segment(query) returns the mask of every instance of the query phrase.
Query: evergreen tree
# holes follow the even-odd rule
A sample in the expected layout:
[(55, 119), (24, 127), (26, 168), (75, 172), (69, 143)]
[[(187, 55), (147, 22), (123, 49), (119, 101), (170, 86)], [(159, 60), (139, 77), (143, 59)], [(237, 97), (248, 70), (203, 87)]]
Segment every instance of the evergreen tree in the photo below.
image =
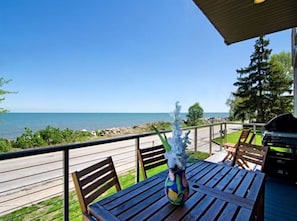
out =
[(236, 92), (233, 93), (235, 99), (240, 98), (240, 103), (239, 101), (236, 108), (237, 112), (237, 116), (241, 116), (244, 114), (246, 118), (250, 120), (256, 118), (256, 122), (265, 122), (265, 117), (267, 105), (267, 93), (266, 95), (267, 84), (270, 72), (270, 65), (268, 61), (269, 57), (271, 53), (271, 49), (266, 48), (269, 44), (269, 40), (265, 40), (263, 36), (256, 40), (253, 53), (250, 57), (250, 63), (248, 67), (243, 68), (236, 70), (239, 75), (234, 85), (238, 87)]
[(234, 84), (237, 88), (236, 92), (232, 93), (234, 99), (229, 98), (228, 102), (233, 114), (236, 119), (250, 119), (248, 120), (256, 119), (257, 122), (266, 122), (277, 115), (283, 113), (292, 112), (293, 108), (293, 98), (292, 94), (293, 86), (293, 73), (291, 65), (290, 53), (283, 52), (277, 55), (270, 56), (272, 50), (266, 48), (269, 44), (269, 40), (265, 40), (263, 37), (259, 37), (256, 41), (253, 54), (250, 57), (250, 63), (248, 67), (243, 68), (236, 70), (239, 76)]

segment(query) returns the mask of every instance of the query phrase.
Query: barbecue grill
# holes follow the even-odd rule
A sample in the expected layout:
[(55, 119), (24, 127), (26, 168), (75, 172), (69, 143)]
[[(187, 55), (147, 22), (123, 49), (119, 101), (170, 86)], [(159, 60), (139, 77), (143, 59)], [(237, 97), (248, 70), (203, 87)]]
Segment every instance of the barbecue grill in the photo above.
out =
[(265, 130), (263, 134), (262, 144), (270, 147), (267, 158), (266, 169), (266, 173), (271, 176), (279, 176), (297, 181), (297, 159), (296, 155), (297, 145), (297, 119), (292, 114), (286, 113), (287, 114), (282, 114), (272, 119), (264, 126)]

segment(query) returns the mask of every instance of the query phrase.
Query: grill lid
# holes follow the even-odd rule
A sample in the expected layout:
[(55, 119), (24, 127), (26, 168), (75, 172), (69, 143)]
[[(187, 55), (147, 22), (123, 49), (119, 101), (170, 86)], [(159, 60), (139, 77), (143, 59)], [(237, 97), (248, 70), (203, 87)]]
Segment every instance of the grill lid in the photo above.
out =
[(285, 113), (280, 115), (279, 115), (272, 119), (264, 126), (267, 131), (288, 132), (293, 133), (297, 133), (297, 118), (296, 118), (290, 113)]

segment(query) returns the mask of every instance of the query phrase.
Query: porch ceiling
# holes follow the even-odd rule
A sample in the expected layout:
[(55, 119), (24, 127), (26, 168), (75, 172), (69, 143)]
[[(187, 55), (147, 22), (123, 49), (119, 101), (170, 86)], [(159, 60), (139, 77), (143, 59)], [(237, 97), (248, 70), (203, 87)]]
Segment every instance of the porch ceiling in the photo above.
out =
[(198, 7), (206, 16), (222, 36), (224, 39), (226, 44), (230, 44), (267, 34), (288, 29), (293, 27), (297, 27), (297, 0), (267, 0), (263, 3), (259, 4), (254, 4), (254, 0), (193, 0)]

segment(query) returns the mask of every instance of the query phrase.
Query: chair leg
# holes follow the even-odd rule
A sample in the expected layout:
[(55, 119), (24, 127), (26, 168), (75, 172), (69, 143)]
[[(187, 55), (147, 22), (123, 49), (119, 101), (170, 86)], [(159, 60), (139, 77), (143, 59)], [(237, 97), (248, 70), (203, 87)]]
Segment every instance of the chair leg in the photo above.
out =
[(231, 155), (230, 152), (227, 152), (227, 154), (223, 160), (222, 161), (224, 162), (229, 159), (231, 159)]
[(232, 160), (234, 153), (235, 148), (233, 151), (233, 147), (231, 150), (230, 148), (230, 147), (225, 150), (227, 150), (227, 154), (223, 160), (221, 161), (224, 162), (227, 160)]

